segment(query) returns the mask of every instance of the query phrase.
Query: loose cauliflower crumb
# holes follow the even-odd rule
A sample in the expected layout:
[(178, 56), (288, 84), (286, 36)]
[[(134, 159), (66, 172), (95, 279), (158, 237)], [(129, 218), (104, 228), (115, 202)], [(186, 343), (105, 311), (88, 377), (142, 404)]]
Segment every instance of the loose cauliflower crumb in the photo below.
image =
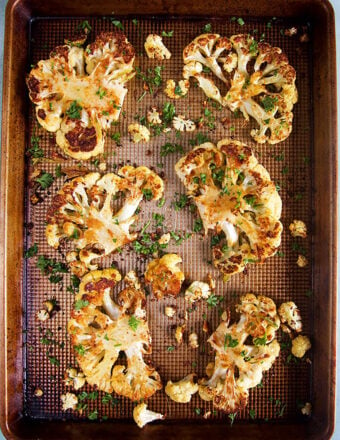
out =
[(308, 261), (306, 257), (300, 254), (298, 256), (297, 262), (296, 262), (299, 267), (302, 268), (306, 267), (308, 265)]
[(190, 344), (191, 348), (196, 349), (199, 347), (198, 339), (198, 335), (194, 332), (189, 335), (189, 346)]
[(189, 81), (187, 80), (180, 80), (177, 86), (175, 81), (171, 79), (167, 80), (166, 87), (164, 91), (167, 96), (172, 99), (178, 99), (187, 95), (190, 85)]
[(72, 409), (72, 410), (76, 409), (76, 407), (78, 403), (78, 398), (75, 394), (68, 392), (66, 394), (62, 394), (61, 396), (62, 406), (63, 411), (67, 411), (68, 409)]
[(193, 303), (198, 300), (203, 299), (208, 299), (212, 292), (208, 284), (203, 282), (198, 281), (194, 281), (187, 289), (185, 292), (185, 299)]
[(304, 406), (304, 407), (301, 408), (301, 412), (303, 415), (310, 416), (312, 412), (312, 407), (311, 403), (307, 402), (306, 402)]
[(135, 143), (144, 142), (149, 142), (150, 138), (150, 132), (146, 126), (136, 123), (134, 124), (130, 124), (128, 127), (128, 132), (129, 132), (131, 136), (131, 140)]
[(175, 338), (178, 344), (178, 345), (182, 344), (183, 340), (183, 336), (186, 326), (185, 324), (181, 326), (177, 326), (175, 330)]
[(49, 314), (53, 312), (57, 304), (57, 303), (54, 297), (53, 299), (46, 300), (43, 304), (45, 308)]
[(156, 34), (149, 34), (146, 39), (145, 43), (144, 44), (145, 50), (149, 58), (160, 60), (166, 59), (170, 59), (171, 55), (171, 52), (167, 49), (162, 40), (162, 37)]
[(203, 332), (208, 333), (209, 333), (210, 329), (209, 330), (209, 325), (207, 320), (205, 320), (204, 319), (202, 328)]
[(196, 129), (196, 125), (195, 124), (192, 120), (188, 119), (185, 119), (185, 116), (181, 115), (179, 115), (174, 117), (172, 123), (174, 128), (179, 131), (182, 132), (186, 131), (189, 132), (193, 131)]
[(211, 411), (208, 411), (204, 413), (203, 418), (205, 419), (209, 419), (211, 415)]
[(216, 279), (212, 277), (213, 276), (209, 273), (208, 272), (207, 278), (207, 282), (211, 290), (214, 291), (216, 286)]
[(43, 393), (42, 389), (38, 388), (37, 387), (34, 391), (34, 396), (39, 398), (43, 396)]
[(292, 346), (291, 351), (294, 356), (298, 358), (302, 358), (305, 354), (311, 347), (311, 343), (308, 337), (306, 336), (299, 335), (299, 336), (292, 340)]
[(107, 166), (106, 162), (100, 162), (98, 168), (99, 170), (104, 172), (105, 170), (106, 172)]
[(299, 237), (306, 238), (307, 236), (307, 229), (306, 225), (303, 221), (299, 220), (293, 220), (293, 222), (289, 225), (289, 229), (293, 237)]
[(290, 27), (292, 28), (285, 29), (284, 33), (286, 37), (287, 36), (291, 37), (295, 35), (296, 35), (298, 31), (296, 27)]
[(302, 330), (302, 324), (300, 312), (298, 308), (295, 303), (290, 301), (291, 302), (286, 302), (281, 304), (279, 308), (278, 313), (280, 317), (280, 319), (283, 324), (287, 323), (289, 327), (297, 332), (301, 332)]
[(192, 395), (198, 391), (198, 385), (194, 383), (193, 378), (194, 380), (195, 374), (190, 374), (181, 380), (177, 382), (168, 381), (168, 382), (165, 388), (165, 393), (174, 401), (178, 403), (186, 403), (190, 402)]
[(156, 107), (152, 107), (147, 113), (147, 120), (149, 124), (154, 125), (159, 125), (163, 122), (162, 121), (160, 117), (160, 114)]
[(73, 386), (74, 389), (77, 390), (84, 386), (86, 381), (84, 374), (80, 371), (79, 371), (75, 368), (71, 367), (73, 368), (68, 368), (65, 373), (64, 380), (66, 386)]
[(50, 317), (50, 316), (47, 310), (43, 309), (41, 309), (36, 313), (36, 317), (39, 321), (43, 322), (49, 319)]
[(167, 234), (163, 234), (158, 240), (158, 243), (161, 244), (165, 244), (169, 243), (171, 237), (170, 233), (165, 233)]
[(140, 403), (134, 408), (133, 413), (133, 418), (139, 428), (142, 428), (147, 424), (156, 420), (161, 420), (165, 418), (165, 416), (159, 413), (154, 412), (147, 409), (147, 405), (144, 403)]
[(165, 314), (166, 316), (171, 318), (175, 315), (176, 311), (174, 307), (168, 306), (166, 307), (165, 308)]

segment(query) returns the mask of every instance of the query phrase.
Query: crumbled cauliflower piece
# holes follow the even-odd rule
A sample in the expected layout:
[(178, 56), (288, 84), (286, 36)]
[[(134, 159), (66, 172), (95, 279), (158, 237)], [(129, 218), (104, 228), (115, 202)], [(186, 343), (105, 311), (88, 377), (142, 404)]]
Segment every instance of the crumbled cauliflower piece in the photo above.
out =
[(190, 348), (197, 349), (199, 347), (198, 336), (197, 334), (193, 332), (189, 336), (189, 345), (192, 347)]
[(296, 27), (290, 27), (292, 28), (285, 29), (284, 32), (285, 36), (287, 36), (291, 37), (297, 34), (298, 31)]
[(62, 394), (61, 396), (62, 406), (63, 411), (67, 411), (68, 409), (72, 409), (72, 410), (76, 409), (76, 407), (78, 403), (78, 398), (75, 394), (68, 392), (66, 394)]
[(156, 107), (152, 107), (147, 113), (147, 120), (149, 124), (154, 125), (158, 125), (162, 124), (162, 121), (160, 117), (160, 114)]
[(171, 238), (171, 237), (170, 233), (165, 233), (167, 234), (163, 234), (158, 240), (158, 243), (161, 244), (165, 244), (169, 243), (169, 242)]
[(34, 396), (39, 398), (43, 396), (44, 393), (43, 393), (42, 389), (38, 388), (35, 388), (34, 392)]
[(170, 306), (166, 306), (165, 309), (165, 315), (170, 318), (171, 318), (176, 314), (176, 310), (175, 308)]
[(176, 327), (175, 332), (175, 338), (178, 345), (181, 345), (183, 342), (183, 337), (186, 326), (185, 323), (184, 325), (178, 326)]
[(172, 123), (174, 128), (179, 131), (183, 132), (186, 131), (190, 132), (195, 130), (196, 128), (196, 126), (194, 122), (189, 119), (185, 119), (185, 116), (179, 115), (174, 117)]
[(170, 295), (177, 296), (180, 292), (182, 283), (184, 280), (184, 274), (177, 265), (182, 262), (181, 257), (176, 254), (167, 254), (159, 259), (152, 260), (148, 265), (145, 274), (145, 282), (151, 285), (153, 294), (159, 299), (166, 295)]
[(57, 302), (55, 298), (56, 297), (49, 299), (45, 301), (44, 302), (43, 304), (48, 313), (51, 314), (57, 307)]
[(207, 276), (207, 281), (209, 286), (212, 291), (214, 291), (216, 286), (216, 279), (212, 277), (212, 276), (209, 272)]
[(169, 98), (174, 99), (178, 99), (185, 96), (188, 93), (190, 85), (188, 80), (180, 80), (177, 86), (175, 81), (171, 79), (166, 81), (166, 87), (164, 90), (165, 93)]
[[(232, 413), (244, 409), (248, 401), (249, 389), (261, 383), (263, 372), (269, 370), (280, 352), (280, 346), (276, 339), (276, 332), (281, 324), (276, 311), (275, 303), (269, 298), (264, 296), (256, 296), (252, 294), (247, 294), (241, 298), (240, 304), (235, 308), (240, 315), (240, 320), (229, 326), (229, 319), (222, 322), (211, 336), (208, 341), (216, 351), (215, 362), (207, 365), (207, 379), (199, 379), (199, 393), (201, 398), (208, 401), (212, 400), (215, 407), (228, 413)], [(253, 345), (245, 342), (251, 337)]]
[(85, 376), (84, 376), (83, 372), (79, 371), (75, 368), (68, 368), (65, 373), (64, 381), (66, 386), (73, 386), (74, 389), (77, 390), (84, 386), (86, 382)]
[(150, 138), (150, 132), (146, 126), (136, 123), (128, 125), (128, 132), (130, 133), (132, 142), (134, 143), (145, 142), (149, 142)]
[(36, 114), (38, 121), (43, 128), (50, 132), (56, 132), (56, 143), (70, 157), (80, 160), (86, 160), (103, 152), (104, 144), (104, 132), (111, 127), (111, 123), (118, 120), (127, 90), (125, 85), (135, 74), (133, 67), (135, 56), (134, 48), (122, 33), (104, 32), (97, 36), (95, 41), (84, 49), (72, 43), (57, 47), (51, 53), (49, 59), (39, 61), (29, 74), (26, 80), (31, 101), (36, 105)]
[(302, 330), (302, 324), (300, 312), (298, 308), (295, 303), (290, 301), (291, 302), (288, 302), (282, 303), (278, 310), (278, 312), (280, 319), (283, 324), (287, 323), (289, 327), (297, 332), (301, 332)]
[(149, 58), (160, 60), (166, 59), (170, 59), (171, 55), (171, 52), (167, 49), (162, 40), (162, 37), (156, 34), (149, 34), (146, 39), (145, 43), (144, 44), (145, 50)]
[[(155, 173), (145, 166), (135, 168), (131, 166), (124, 166), (118, 170), (118, 174), (109, 173), (102, 176), (98, 173), (90, 173), (67, 182), (54, 197), (47, 213), (46, 237), (49, 245), (57, 249), (63, 239), (67, 238), (78, 251), (71, 251), (66, 257), (72, 272), (81, 277), (89, 270), (93, 270), (98, 267), (91, 260), (110, 254), (126, 244), (134, 241), (137, 237), (137, 233), (130, 233), (130, 227), (137, 219), (135, 213), (144, 196), (149, 200), (158, 200), (162, 196), (164, 189), (163, 180)], [(122, 202), (122, 206), (117, 212), (113, 212), (113, 202), (119, 192), (125, 193), (126, 197)]]
[(208, 411), (204, 413), (203, 418), (207, 420), (208, 419), (209, 419), (211, 415), (211, 411)]
[(306, 402), (304, 406), (304, 407), (301, 408), (301, 412), (303, 415), (310, 416), (312, 412), (312, 406), (310, 402)]
[(199, 281), (195, 281), (186, 289), (185, 294), (185, 299), (193, 303), (198, 300), (203, 299), (208, 299), (212, 292), (208, 284), (204, 282)]
[(165, 389), (165, 393), (174, 401), (178, 403), (186, 403), (190, 402), (192, 395), (198, 391), (198, 385), (194, 383), (195, 374), (190, 374), (177, 382), (168, 381)]
[(47, 310), (43, 309), (40, 309), (36, 314), (36, 319), (42, 322), (43, 322), (49, 319), (50, 317), (50, 316)]
[(274, 256), (281, 242), (282, 225), (280, 221), (282, 202), (275, 185), (271, 180), (267, 170), (259, 164), (251, 149), (241, 142), (227, 138), (220, 141), (216, 146), (208, 142), (197, 146), (185, 156), (178, 161), (175, 167), (176, 173), (186, 187), (188, 196), (192, 198), (196, 205), (203, 223), (205, 234), (210, 230), (214, 231), (213, 258), (214, 265), (221, 271), (226, 282), (233, 274), (243, 271), (248, 263), (264, 263), (267, 258)]
[(208, 333), (209, 333), (209, 325), (207, 320), (205, 319), (203, 322), (202, 328), (203, 332)]
[[(121, 279), (120, 273), (114, 268), (89, 272), (82, 278), (78, 292), (75, 297), (75, 305), (79, 302), (86, 302), (85, 306), (80, 309), (75, 307), (71, 314), (71, 318), (68, 323), (68, 330), (75, 353), (77, 361), (85, 376), (88, 384), (108, 393), (115, 392), (134, 401), (145, 399), (151, 396), (158, 390), (162, 388), (160, 377), (156, 370), (144, 362), (143, 355), (151, 353), (151, 338), (144, 308), (146, 301), (145, 293), (140, 288), (140, 284), (136, 275), (130, 274), (125, 280), (125, 288), (119, 294), (116, 303), (112, 298), (112, 290)], [(115, 365), (121, 351), (125, 353), (126, 359), (126, 365)]]
[(294, 356), (298, 358), (302, 358), (305, 354), (311, 347), (311, 343), (308, 337), (306, 336), (300, 335), (298, 336), (292, 340), (292, 344), (291, 351)]
[(165, 416), (159, 413), (154, 412), (147, 409), (147, 405), (145, 403), (141, 403), (134, 407), (133, 412), (133, 418), (139, 428), (142, 428), (147, 424), (156, 420), (162, 420), (166, 417)]
[[(263, 42), (257, 43), (251, 35), (242, 34), (233, 36), (229, 39), (218, 34), (202, 34), (194, 39), (183, 51), (184, 66), (183, 73), (184, 78), (188, 79), (192, 77), (197, 80), (199, 85), (208, 97), (217, 101), (223, 106), (228, 106), (231, 111), (239, 110), (248, 122), (250, 116), (257, 121), (259, 128), (251, 130), (251, 136), (259, 143), (266, 143), (275, 144), (287, 138), (291, 132), (293, 115), (292, 110), (293, 106), (297, 101), (297, 91), (295, 85), (296, 72), (280, 49)], [(224, 84), (224, 96), (211, 78), (202, 73), (204, 65)]]
[(106, 171), (107, 167), (107, 166), (106, 162), (100, 162), (98, 168), (99, 170), (103, 172)]
[(293, 220), (293, 222), (289, 225), (289, 229), (293, 237), (299, 237), (306, 238), (307, 236), (307, 229), (306, 225), (303, 221), (299, 220)]
[(301, 268), (303, 268), (307, 266), (308, 265), (308, 261), (306, 257), (303, 255), (299, 254), (298, 257), (296, 264)]

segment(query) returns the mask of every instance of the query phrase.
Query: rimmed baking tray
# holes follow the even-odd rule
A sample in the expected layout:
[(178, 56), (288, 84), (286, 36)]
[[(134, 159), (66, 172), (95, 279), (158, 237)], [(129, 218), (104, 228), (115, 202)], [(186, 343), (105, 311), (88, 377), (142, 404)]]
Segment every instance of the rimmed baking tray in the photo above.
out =
[[(203, 438), (208, 434), (218, 438), (318, 438), (329, 438), (333, 429), (334, 415), (336, 256), (336, 132), (334, 19), (330, 4), (321, 1), (275, 2), (213, 2), (192, 5), (190, 1), (174, 2), (150, 2), (142, 7), (133, 1), (100, 4), (76, 2), (66, 5), (60, 2), (12, 1), (7, 6), (4, 78), (1, 195), (1, 273), (2, 277), (1, 344), (4, 348), (1, 359), (1, 370), (5, 372), (1, 380), (1, 426), (7, 438), (102, 438), (107, 435), (131, 438)], [(266, 41), (283, 48), (297, 72), (297, 85), (300, 97), (296, 106), (293, 132), (287, 141), (274, 147), (253, 145), (249, 136), (249, 128), (239, 119), (233, 119), (228, 111), (211, 110), (216, 119), (216, 131), (209, 133), (205, 127), (201, 130), (214, 142), (230, 134), (250, 144), (281, 190), (285, 231), (280, 255), (272, 258), (264, 266), (251, 268), (228, 283), (217, 282), (217, 294), (224, 297), (221, 307), (233, 307), (240, 294), (250, 291), (269, 295), (278, 302), (292, 298), (301, 307), (305, 333), (311, 336), (313, 347), (309, 363), (288, 364), (284, 352), (271, 372), (266, 375), (262, 388), (251, 392), (249, 406), (230, 427), (228, 416), (214, 415), (206, 421), (201, 416), (211, 408), (195, 396), (190, 405), (175, 405), (158, 393), (150, 401), (151, 409), (168, 413), (166, 422), (150, 426), (141, 431), (131, 423), (132, 404), (121, 399), (120, 404), (109, 409), (98, 402), (96, 408), (109, 420), (88, 422), (86, 410), (81, 416), (62, 412), (59, 397), (64, 388), (61, 378), (67, 365), (74, 362), (64, 331), (73, 299), (67, 291), (68, 277), (61, 288), (55, 289), (39, 273), (33, 261), (23, 260), (24, 250), (33, 243), (38, 243), (39, 254), (61, 259), (61, 255), (50, 250), (44, 240), (44, 222), (47, 205), (63, 181), (57, 179), (42, 203), (33, 208), (29, 203), (30, 191), (26, 181), (30, 170), (25, 152), (33, 135), (40, 136), (40, 145), (48, 156), (54, 149), (53, 138), (37, 126), (24, 83), (24, 77), (30, 65), (43, 58), (85, 18), (91, 23), (93, 36), (101, 30), (112, 29), (111, 16), (122, 22), (129, 40), (135, 45), (138, 54), (136, 63), (144, 71), (155, 64), (142, 56), (144, 38), (148, 33), (174, 29), (174, 37), (165, 40), (173, 55), (170, 63), (164, 63), (163, 79), (180, 78), (182, 48), (200, 33), (205, 24), (210, 23), (213, 31), (226, 35), (257, 30), (259, 36), (265, 34)], [(206, 313), (213, 329), (218, 323), (218, 310), (201, 304), (190, 313), (189, 326), (199, 334), (201, 345), (197, 353), (185, 345), (171, 353), (166, 349), (173, 344), (172, 325), (163, 315), (165, 304), (176, 304), (182, 321), (186, 307), (182, 299), (157, 302), (148, 297), (148, 314), (153, 337), (153, 360), (164, 380), (178, 379), (192, 370), (201, 376), (211, 355), (201, 329), (202, 315)], [(109, 171), (119, 162), (151, 165), (164, 174), (167, 183), (166, 204), (162, 209), (144, 206), (141, 224), (151, 219), (151, 210), (165, 215), (170, 229), (192, 232), (195, 217), (186, 209), (176, 214), (171, 205), (175, 192), (184, 192), (173, 172), (173, 166), (179, 155), (160, 159), (160, 147), (167, 141), (157, 137), (145, 148), (136, 148), (123, 136), (123, 148), (117, 148), (108, 138), (105, 153), (116, 152), (107, 159)], [(174, 244), (169, 249), (180, 253), (184, 261), (184, 270), (188, 279), (202, 278), (211, 269), (208, 263), (210, 245), (195, 235), (178, 246)], [(160, 105), (165, 99), (161, 92), (152, 98), (148, 94), (140, 103), (136, 103), (141, 91), (141, 82), (136, 79), (128, 85), (129, 91), (118, 130), (124, 133), (133, 118), (155, 103)], [(34, 315), (44, 299), (55, 295), (63, 309), (40, 331)], [(204, 97), (199, 89), (190, 92), (189, 98), (176, 103), (177, 112), (199, 118)], [(121, 256), (114, 256), (102, 262), (104, 267), (115, 261), (123, 272), (132, 267), (143, 271), (146, 261), (125, 250)], [(40, 341), (47, 328), (53, 335), (54, 340), (67, 343), (65, 347), (50, 352), (62, 362), (59, 368), (51, 364)], [(288, 226), (293, 217), (306, 220), (310, 233), (306, 241), (294, 243), (288, 233)], [(309, 260), (308, 268), (302, 270), (296, 266), (297, 251), (302, 245)], [(299, 404), (312, 400), (314, 413), (307, 420), (300, 416)], [(284, 30), (296, 26), (300, 35), (291, 38), (284, 35)], [(43, 388), (44, 397), (38, 400), (33, 394), (35, 387)], [(188, 150), (190, 134), (182, 136), (179, 142)], [(231, 117), (226, 129), (220, 122), (221, 116)], [(55, 165), (44, 164), (44, 170), (53, 173)], [(305, 32), (310, 42), (300, 42), (299, 37)], [(256, 409), (255, 421), (250, 417), (249, 409)], [(88, 402), (89, 411), (94, 409), (94, 402)], [(132, 18), (138, 19), (138, 26), (133, 24)], [(89, 170), (97, 165), (89, 163)]]

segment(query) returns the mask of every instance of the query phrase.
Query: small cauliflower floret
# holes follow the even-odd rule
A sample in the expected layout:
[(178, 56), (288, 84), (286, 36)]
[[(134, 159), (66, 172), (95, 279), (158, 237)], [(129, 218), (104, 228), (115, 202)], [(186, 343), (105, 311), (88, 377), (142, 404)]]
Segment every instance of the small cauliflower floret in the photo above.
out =
[[(215, 362), (207, 365), (207, 378), (199, 380), (199, 393), (202, 400), (211, 401), (216, 408), (228, 413), (233, 413), (244, 409), (248, 402), (249, 390), (259, 384), (262, 379), (263, 372), (269, 370), (280, 352), (280, 346), (275, 337), (280, 324), (279, 318), (276, 312), (276, 306), (270, 298), (263, 296), (256, 296), (251, 293), (241, 297), (241, 303), (235, 308), (240, 315), (239, 321), (230, 325), (229, 318), (221, 323), (208, 340), (216, 352)], [(248, 342), (251, 338), (252, 344)]]
[(145, 274), (145, 282), (150, 284), (154, 295), (159, 299), (167, 295), (177, 296), (180, 292), (182, 283), (184, 280), (184, 274), (177, 265), (182, 262), (181, 257), (176, 254), (167, 254), (159, 259), (152, 260), (148, 265)]
[(289, 225), (289, 229), (293, 237), (299, 237), (306, 238), (307, 236), (307, 229), (306, 225), (303, 221), (299, 220), (293, 220), (293, 222)]
[(62, 394), (61, 396), (62, 406), (63, 411), (67, 411), (68, 409), (72, 409), (72, 410), (76, 409), (76, 407), (78, 403), (78, 398), (75, 394), (68, 392), (66, 394)]
[(49, 319), (50, 317), (50, 316), (47, 310), (43, 309), (40, 309), (36, 314), (36, 319), (42, 322), (43, 322)]
[(180, 80), (177, 86), (175, 81), (171, 79), (167, 80), (166, 87), (164, 91), (167, 96), (172, 99), (178, 99), (185, 96), (188, 93), (190, 84), (188, 80)]
[(136, 123), (134, 124), (130, 124), (128, 127), (128, 132), (129, 132), (131, 136), (131, 140), (135, 143), (144, 142), (149, 142), (150, 138), (150, 132), (146, 126)]
[(304, 407), (301, 408), (301, 412), (303, 415), (310, 416), (312, 412), (312, 406), (310, 402), (306, 402), (304, 406)]
[(289, 327), (297, 332), (301, 332), (302, 330), (302, 324), (300, 312), (298, 308), (295, 303), (290, 301), (291, 302), (286, 302), (281, 304), (279, 308), (278, 313), (280, 317), (280, 319), (283, 324), (287, 323)]
[(199, 347), (198, 336), (197, 334), (193, 332), (189, 336), (189, 344), (191, 348), (196, 349)]
[(175, 332), (175, 339), (178, 345), (181, 345), (183, 342), (183, 337), (186, 326), (185, 323), (184, 325), (178, 326), (176, 327)]
[(212, 292), (208, 284), (204, 282), (196, 281), (195, 281), (186, 289), (185, 294), (185, 299), (193, 303), (194, 302), (201, 299), (208, 299)]
[(194, 122), (188, 119), (185, 119), (185, 117), (181, 115), (179, 115), (174, 117), (172, 123), (174, 128), (179, 131), (183, 132), (186, 131), (190, 132), (195, 130), (196, 128), (196, 126)]
[(133, 412), (133, 418), (139, 428), (143, 428), (146, 424), (150, 423), (156, 420), (162, 420), (166, 417), (165, 416), (159, 413), (154, 412), (147, 409), (147, 405), (145, 403), (141, 403), (134, 407)]
[(174, 307), (168, 306), (166, 307), (165, 308), (165, 315), (170, 318), (172, 318), (176, 313), (176, 309)]
[(44, 393), (43, 393), (42, 389), (38, 388), (35, 388), (34, 392), (34, 396), (39, 398), (43, 396)]
[(192, 395), (198, 391), (198, 385), (194, 381), (195, 374), (190, 374), (177, 382), (168, 381), (165, 389), (165, 393), (174, 401), (178, 403), (186, 403), (190, 402)]
[(216, 146), (209, 142), (197, 146), (185, 156), (178, 161), (175, 167), (175, 171), (185, 186), (189, 197), (195, 202), (203, 224), (205, 235), (210, 229), (214, 234), (212, 247), (214, 264), (221, 272), (225, 281), (238, 272), (242, 272), (248, 263), (264, 263), (267, 259), (275, 254), (281, 242), (282, 226), (280, 220), (282, 203), (274, 183), (271, 180), (267, 170), (259, 163), (252, 151), (248, 146), (236, 140), (226, 138), (218, 142)]
[(80, 160), (86, 160), (103, 152), (105, 131), (110, 127), (111, 123), (118, 120), (127, 90), (124, 84), (136, 75), (133, 66), (135, 56), (134, 49), (122, 33), (104, 32), (97, 36), (95, 41), (85, 49), (78, 46), (85, 42), (86, 35), (77, 43), (68, 42), (64, 45), (56, 47), (47, 60), (41, 60), (31, 71), (26, 80), (31, 101), (36, 105), (36, 113), (37, 119), (41, 126), (48, 131), (56, 133), (56, 144), (70, 157)]
[(292, 344), (291, 351), (294, 356), (298, 358), (302, 358), (311, 347), (311, 343), (308, 337), (306, 336), (300, 335), (298, 336), (292, 340)]
[(158, 125), (162, 124), (162, 121), (160, 117), (160, 114), (156, 107), (152, 107), (147, 113), (147, 120), (149, 124), (154, 125)]
[(156, 34), (149, 34), (146, 39), (146, 40), (144, 44), (145, 50), (149, 58), (160, 60), (166, 59), (170, 59), (171, 55), (170, 51), (167, 49), (162, 40), (162, 37)]
[(165, 233), (167, 234), (164, 234), (158, 239), (158, 243), (162, 245), (162, 244), (166, 244), (170, 242), (171, 237), (170, 233)]
[(76, 390), (80, 389), (81, 387), (85, 385), (86, 381), (84, 374), (80, 371), (79, 371), (75, 368), (68, 368), (65, 373), (64, 381), (66, 386), (72, 386)]
[[(57, 249), (66, 238), (78, 251), (69, 251), (66, 258), (73, 274), (81, 278), (87, 271), (96, 269), (97, 265), (92, 260), (108, 255), (137, 238), (137, 234), (130, 232), (130, 227), (137, 219), (135, 213), (144, 196), (148, 201), (157, 200), (162, 196), (164, 189), (163, 180), (155, 173), (148, 168), (143, 166), (135, 168), (131, 166), (124, 166), (118, 170), (118, 174), (109, 173), (104, 175), (93, 172), (66, 182), (62, 188), (54, 197), (47, 213), (46, 237), (49, 245)], [(127, 196), (121, 201), (121, 207), (114, 211), (117, 204), (116, 200), (119, 193), (123, 193)]]
[[(78, 292), (75, 297), (75, 304), (86, 304), (80, 309), (76, 306), (71, 313), (71, 318), (68, 323), (68, 330), (75, 353), (77, 361), (85, 376), (88, 384), (108, 393), (115, 392), (134, 401), (146, 399), (162, 388), (160, 377), (156, 370), (144, 362), (143, 355), (151, 353), (151, 338), (146, 317), (145, 306), (146, 300), (145, 293), (141, 290), (139, 281), (135, 273), (129, 273), (125, 280), (125, 288), (118, 294), (117, 303), (112, 300), (112, 290), (121, 279), (120, 273), (114, 268), (89, 272), (82, 278)], [(126, 357), (126, 365), (116, 365), (120, 352), (124, 352)]]
[(296, 264), (301, 268), (303, 268), (307, 266), (308, 265), (308, 261), (306, 257), (303, 255), (299, 254), (298, 257)]

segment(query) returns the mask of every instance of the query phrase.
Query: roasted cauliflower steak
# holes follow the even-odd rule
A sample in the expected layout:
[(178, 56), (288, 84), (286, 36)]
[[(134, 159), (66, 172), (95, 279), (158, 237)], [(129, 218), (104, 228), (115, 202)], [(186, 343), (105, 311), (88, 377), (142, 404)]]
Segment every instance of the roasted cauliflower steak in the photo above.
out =
[[(194, 39), (183, 51), (184, 68), (183, 75), (186, 80), (192, 77), (196, 79), (206, 95), (233, 111), (239, 110), (248, 122), (249, 116), (256, 120), (259, 127), (251, 130), (251, 136), (259, 143), (275, 144), (286, 139), (292, 131), (293, 107), (298, 99), (297, 89), (295, 85), (296, 75), (295, 69), (290, 65), (287, 57), (280, 48), (272, 46), (264, 42), (259, 43), (250, 35), (244, 34), (234, 35), (229, 38), (222, 37), (218, 34), (202, 34)], [(212, 75), (216, 77), (224, 89), (223, 93), (213, 80)], [(204, 67), (210, 69), (210, 74), (202, 73)]]
[[(146, 318), (145, 306), (146, 300), (145, 293), (141, 289), (135, 273), (130, 273), (125, 279), (125, 288), (119, 293), (116, 302), (112, 297), (112, 289), (121, 279), (120, 273), (115, 269), (110, 269), (91, 271), (82, 278), (75, 300), (75, 305), (68, 323), (68, 331), (78, 364), (86, 376), (86, 381), (100, 390), (110, 393), (115, 392), (134, 401), (150, 398), (157, 390), (162, 388), (160, 377), (156, 370), (144, 362), (143, 355), (151, 353), (151, 338)], [(126, 365), (116, 365), (120, 352), (124, 352), (126, 356)]]
[(206, 233), (211, 229), (216, 234), (212, 240), (213, 258), (214, 264), (222, 273), (226, 282), (234, 274), (243, 271), (248, 263), (262, 263), (269, 257), (275, 254), (281, 240), (282, 225), (280, 221), (282, 202), (274, 184), (265, 168), (259, 164), (251, 149), (241, 142), (227, 138), (220, 141), (216, 146), (211, 143), (205, 143), (195, 147), (192, 151), (178, 161), (175, 167), (176, 172), (186, 188), (188, 196), (192, 198), (196, 204)]
[[(277, 314), (275, 303), (268, 297), (251, 294), (247, 294), (240, 298), (240, 303), (235, 310), (241, 315), (238, 323), (230, 324), (229, 318), (219, 325), (208, 341), (216, 352), (214, 364), (208, 364), (207, 369), (208, 378), (199, 380), (199, 393), (202, 400), (213, 401), (213, 405), (218, 409), (228, 413), (234, 413), (244, 409), (248, 401), (249, 389), (254, 387), (261, 382), (263, 373), (271, 368), (280, 351), (280, 346), (275, 337), (281, 322)], [(252, 339), (252, 344), (247, 342)]]
[[(135, 213), (144, 196), (148, 200), (157, 200), (162, 196), (164, 189), (163, 180), (155, 173), (148, 168), (143, 166), (135, 168), (131, 166), (124, 166), (118, 170), (118, 174), (110, 173), (104, 175), (94, 172), (74, 179), (66, 183), (54, 197), (47, 213), (46, 237), (49, 245), (58, 249), (62, 240), (67, 239), (77, 251), (70, 252), (71, 258), (67, 258), (72, 272), (79, 276), (84, 275), (87, 271), (97, 269), (97, 265), (91, 261), (101, 256), (109, 255), (137, 238), (137, 234), (130, 232), (130, 228), (137, 218)], [(122, 202), (122, 206), (115, 212), (115, 201), (117, 197)], [(122, 194), (127, 195), (123, 200)]]
[(104, 144), (104, 132), (110, 127), (112, 122), (117, 121), (127, 92), (125, 85), (135, 74), (133, 67), (135, 56), (134, 48), (122, 33), (105, 32), (98, 35), (93, 43), (89, 44), (86, 49), (71, 43), (56, 47), (49, 59), (39, 61), (29, 74), (26, 80), (31, 101), (36, 105), (36, 117), (41, 126), (48, 131), (56, 133), (56, 143), (66, 154), (75, 159), (86, 160), (103, 152)]

